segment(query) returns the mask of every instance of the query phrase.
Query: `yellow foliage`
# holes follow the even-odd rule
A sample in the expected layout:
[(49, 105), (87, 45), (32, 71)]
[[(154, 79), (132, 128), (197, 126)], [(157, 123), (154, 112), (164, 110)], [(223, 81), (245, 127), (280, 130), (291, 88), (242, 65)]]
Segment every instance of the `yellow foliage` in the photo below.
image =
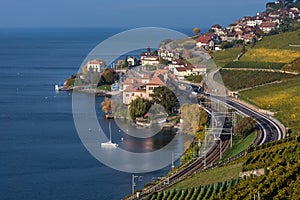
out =
[(289, 50), (277, 49), (271, 49), (262, 48), (258, 49), (249, 49), (246, 54), (245, 53), (241, 59), (241, 61), (246, 61), (265, 62), (286, 63), (288, 63), (300, 57), (300, 52), (298, 51)]
[(252, 103), (264, 109), (269, 110), (275, 112), (275, 118), (279, 119), (284, 125), (292, 129), (293, 133), (294, 132), (300, 131), (300, 115), (299, 117), (300, 109), (300, 79), (293, 79), (295, 80), (290, 80), (279, 84), (275, 84), (270, 86), (266, 86), (243, 92), (240, 94)]
[(112, 109), (111, 104), (111, 100), (109, 98), (105, 97), (104, 101), (101, 103), (102, 109), (105, 113), (111, 112)]

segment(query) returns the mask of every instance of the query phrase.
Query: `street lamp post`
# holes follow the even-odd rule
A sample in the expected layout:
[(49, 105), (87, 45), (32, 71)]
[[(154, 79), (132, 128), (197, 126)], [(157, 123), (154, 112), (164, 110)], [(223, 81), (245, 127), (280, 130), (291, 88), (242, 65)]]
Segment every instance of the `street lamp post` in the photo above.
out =
[(132, 194), (134, 195), (135, 186), (136, 186), (135, 178), (136, 178), (140, 179), (138, 180), (141, 181), (140, 178), (141, 180), (142, 176), (135, 176), (133, 173), (132, 175), (132, 185), (131, 183), (132, 187)]
[(139, 176), (135, 176), (133, 173), (132, 178), (132, 194), (134, 194), (134, 189), (136, 185), (135, 181), (135, 177), (136, 178)]
[(174, 163), (174, 152), (172, 152), (172, 163), (171, 167), (173, 170), (175, 166)]

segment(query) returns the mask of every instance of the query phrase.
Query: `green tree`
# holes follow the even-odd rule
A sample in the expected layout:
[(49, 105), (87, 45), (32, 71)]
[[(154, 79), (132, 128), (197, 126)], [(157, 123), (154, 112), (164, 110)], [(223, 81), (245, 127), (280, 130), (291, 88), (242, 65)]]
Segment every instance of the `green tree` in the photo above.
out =
[(248, 135), (255, 130), (256, 124), (256, 123), (252, 118), (246, 117), (245, 118), (239, 119), (234, 127), (234, 134), (241, 136), (244, 138)]
[(100, 78), (98, 78), (99, 82), (98, 81), (98, 86), (105, 85), (113, 84), (113, 83), (119, 79), (119, 77), (117, 73), (112, 69), (107, 69), (109, 68), (105, 69), (102, 73)]
[(150, 101), (147, 100), (143, 98), (138, 97), (132, 101), (131, 102), (129, 106), (129, 112), (130, 118), (134, 121), (137, 117), (141, 117), (147, 113), (150, 107)]
[(158, 56), (158, 51), (157, 50), (153, 50), (151, 53), (152, 56)]
[(153, 90), (153, 94), (151, 94), (152, 99), (152, 103), (159, 104), (164, 107), (169, 116), (171, 114), (179, 107), (179, 102), (176, 96), (168, 87), (164, 86), (159, 86), (161, 87), (158, 87)]
[(128, 58), (128, 56), (126, 56), (122, 65), (123, 68), (127, 68), (129, 64), (127, 60)]

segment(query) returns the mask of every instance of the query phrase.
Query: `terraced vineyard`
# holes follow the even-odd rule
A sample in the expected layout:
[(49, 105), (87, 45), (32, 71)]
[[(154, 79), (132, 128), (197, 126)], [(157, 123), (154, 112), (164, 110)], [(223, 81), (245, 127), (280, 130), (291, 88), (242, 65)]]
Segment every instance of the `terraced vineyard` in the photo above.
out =
[(253, 175), (246, 178), (241, 178), (231, 179), (227, 181), (219, 182), (202, 186), (194, 187), (178, 188), (173, 188), (153, 193), (145, 198), (148, 200), (190, 200), (213, 199), (253, 199), (254, 197), (259, 195), (261, 199), (297, 199), (300, 195), (300, 176), (299, 178), (300, 168), (299, 156), (300, 152), (300, 135), (296, 134), (282, 140), (271, 143), (267, 143), (262, 146), (256, 147), (255, 151), (253, 151), (245, 156), (228, 164), (229, 166), (233, 165), (242, 164), (242, 171), (249, 171), (264, 168), (264, 175), (258, 176)]
[(238, 61), (236, 62), (232, 62), (228, 63), (223, 67), (226, 68), (241, 68), (262, 69), (277, 69), (277, 70), (281, 69), (284, 65), (283, 63), (279, 63), (261, 62), (254, 62), (256, 61), (250, 62), (246, 62)]
[(229, 188), (235, 185), (239, 182), (239, 179), (233, 179), (231, 180), (217, 183), (203, 186), (190, 188), (186, 189), (172, 189), (170, 190), (157, 192), (150, 195), (145, 199), (147, 200), (194, 200), (211, 199), (215, 199), (216, 196), (222, 192), (226, 192)]
[(298, 199), (300, 195), (300, 178), (299, 174), (300, 170), (300, 164), (299, 160), (300, 150), (300, 144), (299, 146), (300, 139), (299, 135), (275, 142), (274, 144), (266, 144), (260, 149), (246, 156), (244, 160), (243, 170), (246, 171), (261, 168), (265, 168), (265, 175), (262, 176), (249, 178), (240, 182), (226, 191), (219, 194), (219, 199), (250, 199), (259, 192), (263, 200), (264, 199)]
[(217, 81), (219, 81), (221, 77), (226, 87), (234, 91), (243, 89), (257, 86), (272, 82), (285, 80), (287, 79), (294, 78), (298, 77), (298, 76), (291, 74), (286, 74), (278, 72), (259, 71), (233, 70), (224, 70), (224, 69), (219, 71), (221, 72), (215, 75), (218, 75), (213, 78)]

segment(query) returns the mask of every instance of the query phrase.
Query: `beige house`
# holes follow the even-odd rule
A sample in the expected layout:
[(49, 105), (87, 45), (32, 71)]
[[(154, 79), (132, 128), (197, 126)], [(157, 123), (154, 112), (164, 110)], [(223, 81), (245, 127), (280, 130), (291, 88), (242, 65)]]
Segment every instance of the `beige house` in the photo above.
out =
[(104, 68), (105, 66), (105, 61), (104, 61), (98, 59), (94, 59), (96, 60), (92, 60), (88, 61), (87, 66), (87, 70), (89, 71), (96, 72), (100, 73), (101, 72), (101, 68)]
[[(161, 86), (165, 85), (164, 81), (164, 77), (162, 74), (158, 73), (156, 73), (151, 80), (151, 81), (145, 84), (142, 83), (142, 80), (136, 80), (136, 83), (131, 84), (126, 86), (126, 88), (123, 92), (123, 103), (128, 105), (133, 100), (139, 97), (151, 100), (151, 94), (152, 94), (154, 89), (160, 86)], [(129, 80), (127, 81), (124, 82), (129, 82), (133, 80)]]
[(277, 28), (278, 28), (277, 24), (274, 22), (262, 22), (264, 23), (260, 24), (259, 29), (263, 31), (265, 33), (269, 33), (271, 31), (276, 29)]
[(204, 65), (188, 65), (184, 67), (180, 67), (174, 68), (173, 74), (180, 80), (182, 80), (186, 77), (184, 76), (197, 75), (205, 75), (207, 72), (207, 67)]
[(141, 62), (142, 66), (149, 65), (155, 65), (159, 64), (159, 57), (157, 56), (148, 56), (144, 57), (142, 60), (141, 58)]

